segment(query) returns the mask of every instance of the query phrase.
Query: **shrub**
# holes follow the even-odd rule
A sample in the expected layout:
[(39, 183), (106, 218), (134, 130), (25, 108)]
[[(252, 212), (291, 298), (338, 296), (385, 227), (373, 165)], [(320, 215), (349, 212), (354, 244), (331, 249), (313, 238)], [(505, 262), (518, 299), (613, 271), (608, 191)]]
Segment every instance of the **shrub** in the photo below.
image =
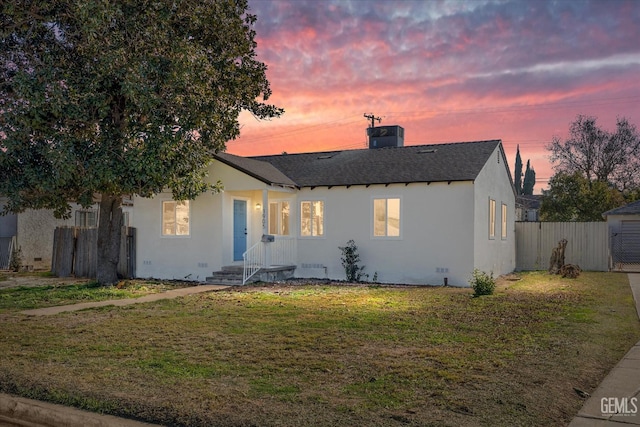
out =
[(353, 240), (348, 240), (346, 247), (338, 247), (342, 252), (342, 259), (341, 257), (342, 264), (345, 269), (346, 276), (346, 280), (350, 282), (360, 282), (362, 277), (368, 277), (368, 275), (363, 272), (366, 266), (359, 266), (360, 257), (357, 251), (358, 249)]
[(494, 292), (496, 283), (493, 277), (492, 273), (488, 274), (475, 268), (472, 274), (472, 278), (469, 282), (474, 291), (473, 297), (478, 297), (484, 295), (490, 295)]
[(21, 248), (13, 248), (9, 264), (9, 269), (15, 272), (19, 272), (22, 266), (22, 255)]

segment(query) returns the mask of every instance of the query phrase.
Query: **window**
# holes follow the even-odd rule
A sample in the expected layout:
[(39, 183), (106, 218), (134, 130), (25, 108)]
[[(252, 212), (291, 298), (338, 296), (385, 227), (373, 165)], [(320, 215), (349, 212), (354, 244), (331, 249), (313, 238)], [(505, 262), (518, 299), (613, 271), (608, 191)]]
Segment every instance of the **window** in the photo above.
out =
[(400, 237), (400, 198), (385, 198), (383, 199), (373, 199), (373, 233), (374, 237)]
[(501, 209), (501, 235), (502, 239), (506, 239), (507, 237), (507, 206), (506, 204), (502, 204)]
[(185, 236), (190, 234), (189, 217), (189, 201), (164, 201), (162, 205), (162, 235), (169, 236)]
[(268, 233), (275, 235), (289, 235), (290, 233), (289, 219), (290, 215), (290, 205), (289, 201), (282, 201), (278, 202), (269, 202), (269, 222)]
[(301, 236), (312, 236), (316, 237), (320, 236), (324, 236), (324, 201), (303, 201), (301, 204), (301, 226), (300, 230)]
[(97, 227), (97, 210), (77, 210), (75, 213), (75, 227)]
[(495, 238), (496, 224), (496, 204), (495, 200), (491, 199), (489, 201), (489, 238), (491, 239)]

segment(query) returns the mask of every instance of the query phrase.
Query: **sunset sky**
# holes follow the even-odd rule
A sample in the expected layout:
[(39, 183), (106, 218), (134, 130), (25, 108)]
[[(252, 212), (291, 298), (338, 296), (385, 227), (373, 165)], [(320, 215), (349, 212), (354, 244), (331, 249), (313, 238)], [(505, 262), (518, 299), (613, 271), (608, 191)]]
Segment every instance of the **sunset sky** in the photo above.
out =
[(405, 145), (502, 139), (512, 172), (518, 144), (524, 164), (529, 158), (538, 177), (534, 193), (539, 193), (553, 173), (545, 147), (555, 135), (566, 138), (569, 125), (579, 114), (596, 116), (601, 127), (614, 131), (617, 117), (625, 117), (640, 128), (640, 1), (603, 0), (599, 1), (399, 1), (249, 0), (250, 12), (258, 16), (256, 25), (258, 58), (268, 65), (267, 75), (274, 95), (267, 101), (285, 109), (283, 117), (262, 122), (247, 114), (241, 114), (241, 138), (228, 143), (228, 152), (240, 155), (254, 155), (365, 148), (368, 122), (362, 115), (370, 112), (382, 118), (382, 125), (399, 125), (405, 127)]

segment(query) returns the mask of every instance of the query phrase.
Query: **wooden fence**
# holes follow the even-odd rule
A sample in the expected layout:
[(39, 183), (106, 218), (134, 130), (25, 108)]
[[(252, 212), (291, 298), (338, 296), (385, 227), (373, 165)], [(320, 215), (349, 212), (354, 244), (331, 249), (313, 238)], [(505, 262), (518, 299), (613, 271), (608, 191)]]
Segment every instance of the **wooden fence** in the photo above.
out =
[(579, 265), (583, 270), (598, 271), (609, 271), (609, 234), (606, 222), (516, 222), (515, 234), (516, 244), (516, 270), (547, 270), (553, 248), (557, 246), (559, 240), (564, 239), (568, 241), (565, 253), (565, 263)]
[[(51, 272), (59, 277), (66, 277), (70, 276), (95, 278), (97, 267), (97, 228), (65, 227), (57, 227), (54, 232), (52, 263)], [(118, 266), (118, 275), (123, 278), (135, 278), (135, 228), (123, 226), (121, 239), (120, 258)]]

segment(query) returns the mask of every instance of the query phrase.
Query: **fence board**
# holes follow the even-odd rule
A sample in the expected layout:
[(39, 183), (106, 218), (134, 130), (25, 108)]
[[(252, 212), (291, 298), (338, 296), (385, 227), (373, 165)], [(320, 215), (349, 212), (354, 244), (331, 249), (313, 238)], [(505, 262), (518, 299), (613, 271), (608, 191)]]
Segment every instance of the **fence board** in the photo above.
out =
[(54, 275), (61, 277), (67, 277), (73, 275), (73, 261), (75, 250), (75, 232), (74, 227), (57, 227), (54, 231), (54, 235), (52, 261), (52, 266), (51, 270)]
[(558, 245), (558, 241), (564, 238), (568, 241), (565, 253), (565, 262), (579, 265), (583, 270), (600, 271), (609, 271), (609, 242), (607, 222), (516, 222), (516, 270), (548, 270), (550, 257), (553, 249)]
[[(57, 227), (54, 232), (54, 240), (52, 262), (52, 273), (60, 277), (66, 277), (70, 276), (96, 278), (98, 256), (97, 255), (97, 228)], [(122, 227), (120, 259), (118, 266), (118, 273), (121, 278), (135, 278), (135, 228), (129, 227)]]

